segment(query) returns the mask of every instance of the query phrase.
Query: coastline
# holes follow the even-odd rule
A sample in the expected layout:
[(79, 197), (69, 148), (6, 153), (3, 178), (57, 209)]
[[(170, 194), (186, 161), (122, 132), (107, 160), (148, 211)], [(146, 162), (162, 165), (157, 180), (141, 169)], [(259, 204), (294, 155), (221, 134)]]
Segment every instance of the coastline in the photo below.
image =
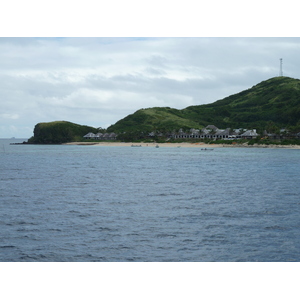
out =
[(252, 145), (244, 144), (207, 144), (199, 142), (200, 143), (184, 143), (186, 142), (180, 143), (142, 143), (144, 142), (139, 143), (117, 142), (72, 142), (68, 143), (64, 143), (63, 145), (72, 145), (95, 146), (106, 146), (129, 147), (133, 146), (134, 147), (156, 147), (157, 144), (160, 147), (186, 148), (221, 148), (225, 147), (232, 148), (273, 148), (296, 149), (300, 149), (300, 145), (260, 145), (256, 144)]

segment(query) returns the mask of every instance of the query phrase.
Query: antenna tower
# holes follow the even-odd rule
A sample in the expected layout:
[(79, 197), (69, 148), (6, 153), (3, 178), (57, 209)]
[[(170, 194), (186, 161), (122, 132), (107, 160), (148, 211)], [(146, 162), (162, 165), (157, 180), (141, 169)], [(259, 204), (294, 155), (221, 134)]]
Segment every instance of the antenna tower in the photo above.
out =
[(282, 58), (280, 58), (280, 72), (279, 76), (283, 76), (282, 65)]

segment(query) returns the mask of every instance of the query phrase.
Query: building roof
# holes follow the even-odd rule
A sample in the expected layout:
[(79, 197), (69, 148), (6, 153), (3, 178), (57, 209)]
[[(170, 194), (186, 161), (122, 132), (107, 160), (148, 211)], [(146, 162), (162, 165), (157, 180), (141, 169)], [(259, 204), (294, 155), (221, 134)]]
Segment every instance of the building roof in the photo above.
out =
[(97, 136), (93, 133), (91, 132), (87, 134), (83, 137), (87, 138), (91, 138)]
[(248, 130), (244, 133), (240, 135), (243, 136), (251, 136), (251, 137), (255, 136), (255, 137), (259, 135), (256, 133), (256, 129), (252, 129), (254, 130)]
[(218, 131), (214, 134), (217, 135), (223, 135), (221, 136), (225, 135), (229, 135), (230, 133), (230, 128), (228, 128), (224, 130), (216, 130)]

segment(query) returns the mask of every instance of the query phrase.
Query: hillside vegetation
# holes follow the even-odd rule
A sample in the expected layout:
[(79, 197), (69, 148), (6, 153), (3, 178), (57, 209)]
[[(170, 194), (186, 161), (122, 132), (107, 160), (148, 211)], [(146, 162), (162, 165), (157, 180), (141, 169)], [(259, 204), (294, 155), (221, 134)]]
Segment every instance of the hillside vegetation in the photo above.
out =
[(116, 132), (116, 133), (141, 131), (145, 132), (158, 131), (164, 132), (180, 129), (178, 128), (188, 129), (192, 128), (199, 129), (211, 124), (215, 125), (219, 128), (256, 128), (259, 132), (264, 130), (275, 131), (281, 128), (288, 128), (292, 131), (300, 131), (300, 80), (287, 77), (275, 77), (258, 84), (249, 89), (210, 104), (191, 106), (181, 110), (174, 109), (168, 107), (141, 109), (119, 121), (106, 130)]
[[(107, 132), (115, 132), (121, 140), (127, 141), (143, 139), (151, 132), (160, 133), (169, 133), (173, 131), (177, 131), (181, 128), (185, 131), (192, 128), (197, 129), (201, 129), (209, 125), (214, 125), (220, 128), (239, 128), (256, 129), (259, 134), (266, 130), (272, 133), (278, 133), (281, 128), (284, 128), (291, 132), (300, 132), (300, 80), (281, 76), (283, 77), (275, 77), (260, 83), (246, 90), (210, 104), (190, 106), (184, 109), (180, 110), (168, 107), (156, 107), (138, 110), (134, 113), (129, 115), (107, 128)], [(29, 139), (29, 143), (38, 143), (45, 144), (54, 143), (58, 144), (68, 142), (81, 141), (88, 132), (97, 133), (99, 129), (87, 126), (84, 126), (64, 121), (55, 121), (57, 122), (41, 123), (37, 124), (34, 129), (34, 136)]]
[(108, 128), (108, 131), (120, 132), (136, 130), (143, 131), (147, 132), (160, 130), (163, 131), (171, 130), (175, 128), (199, 128), (199, 123), (183, 116), (181, 110), (174, 109), (167, 107), (153, 107), (155, 108), (141, 109), (133, 114), (129, 115), (123, 119), (119, 121), (114, 125)]
[(72, 142), (81, 141), (84, 135), (90, 132), (97, 133), (99, 130), (93, 127), (82, 125), (77, 124), (65, 121), (54, 121), (56, 122), (40, 123), (35, 126), (34, 131), (34, 136), (29, 139), (27, 143), (38, 144), (59, 144), (68, 142)]

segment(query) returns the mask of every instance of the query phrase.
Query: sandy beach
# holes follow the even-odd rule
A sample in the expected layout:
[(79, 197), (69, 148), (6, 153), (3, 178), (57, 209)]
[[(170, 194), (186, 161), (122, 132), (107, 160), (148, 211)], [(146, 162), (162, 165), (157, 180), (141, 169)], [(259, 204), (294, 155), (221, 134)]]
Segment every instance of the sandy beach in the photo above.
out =
[(202, 148), (208, 148), (223, 147), (223, 145), (211, 144), (213, 145), (202, 143), (136, 143), (116, 142), (73, 142), (69, 143), (65, 143), (65, 145), (83, 145), (104, 146), (109, 146), (140, 147), (156, 147), (157, 145), (160, 147), (192, 147), (197, 148), (195, 147)]
[(130, 147), (156, 147), (157, 145), (160, 147), (168, 147), (181, 148), (179, 147), (188, 148), (217, 148), (228, 147), (241, 148), (245, 147), (250, 148), (277, 148), (296, 149), (300, 149), (300, 145), (260, 145), (256, 144), (252, 145), (245, 144), (236, 144), (232, 145), (228, 144), (207, 144), (199, 142), (200, 143), (137, 143), (115, 142), (72, 142), (70, 143), (66, 143), (63, 145), (75, 145), (98, 146), (116, 146), (121, 147), (119, 146)]

